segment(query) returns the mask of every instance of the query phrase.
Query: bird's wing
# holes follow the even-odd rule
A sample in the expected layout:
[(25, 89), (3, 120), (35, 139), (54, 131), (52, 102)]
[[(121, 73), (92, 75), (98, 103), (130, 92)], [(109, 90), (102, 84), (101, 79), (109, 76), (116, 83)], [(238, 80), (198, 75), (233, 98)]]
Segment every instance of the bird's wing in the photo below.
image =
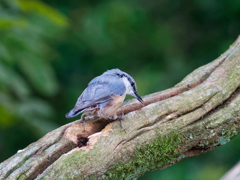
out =
[[(99, 81), (90, 82), (88, 87), (86, 88), (78, 99), (74, 108), (74, 110), (75, 112), (95, 105), (98, 104), (109, 101), (111, 99), (111, 95), (115, 94), (116, 95), (122, 95), (125, 91), (126, 89), (124, 84), (122, 80), (111, 77), (112, 78), (105, 77), (103, 82), (102, 78), (99, 78)], [(97, 80), (96, 77), (95, 80)]]

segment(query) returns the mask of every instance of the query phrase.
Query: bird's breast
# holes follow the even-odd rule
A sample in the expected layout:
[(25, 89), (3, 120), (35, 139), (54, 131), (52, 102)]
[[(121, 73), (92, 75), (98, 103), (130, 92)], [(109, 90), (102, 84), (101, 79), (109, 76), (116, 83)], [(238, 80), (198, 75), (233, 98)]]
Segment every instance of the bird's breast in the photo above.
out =
[(106, 118), (115, 119), (117, 118), (116, 113), (118, 109), (121, 105), (125, 98), (126, 94), (124, 92), (124, 94), (120, 96), (121, 95), (113, 95), (111, 96), (112, 98), (104, 107), (100, 109), (98, 114), (99, 114), (98, 116), (102, 117), (106, 119)]

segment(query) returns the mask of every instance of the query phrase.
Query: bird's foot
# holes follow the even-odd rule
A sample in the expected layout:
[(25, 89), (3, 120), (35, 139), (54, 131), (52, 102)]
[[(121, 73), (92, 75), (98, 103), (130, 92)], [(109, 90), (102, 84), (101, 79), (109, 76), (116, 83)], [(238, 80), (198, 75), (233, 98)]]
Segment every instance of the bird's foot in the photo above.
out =
[(121, 113), (123, 114), (117, 117), (120, 122), (121, 125), (123, 130), (124, 130), (125, 134), (126, 132), (126, 131), (122, 122), (122, 121), (124, 118), (124, 113)]
[(82, 123), (83, 123), (84, 128), (83, 132), (85, 132), (85, 114), (82, 114), (80, 121)]

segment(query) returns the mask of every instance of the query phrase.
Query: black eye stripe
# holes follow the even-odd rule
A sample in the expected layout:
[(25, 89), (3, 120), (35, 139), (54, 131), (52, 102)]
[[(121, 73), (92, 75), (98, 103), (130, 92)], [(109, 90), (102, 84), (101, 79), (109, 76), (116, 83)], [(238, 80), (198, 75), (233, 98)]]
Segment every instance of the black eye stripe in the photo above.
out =
[(122, 74), (116, 73), (117, 76), (122, 77), (126, 75)]
[(121, 77), (126, 77), (130, 83), (134, 90), (136, 90), (135, 85), (135, 84), (132, 80), (132, 79), (128, 77), (124, 74), (121, 74), (121, 75), (118, 73), (116, 74)]

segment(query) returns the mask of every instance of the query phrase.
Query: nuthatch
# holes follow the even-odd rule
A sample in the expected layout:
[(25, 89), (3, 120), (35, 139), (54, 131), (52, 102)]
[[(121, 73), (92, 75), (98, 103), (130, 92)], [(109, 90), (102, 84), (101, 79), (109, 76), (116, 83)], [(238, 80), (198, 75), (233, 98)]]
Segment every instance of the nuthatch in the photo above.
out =
[[(67, 118), (71, 118), (76, 116), (83, 112), (80, 121), (84, 123), (84, 131), (85, 129), (85, 115), (96, 115), (100, 118), (107, 119), (115, 119), (119, 118), (121, 121), (121, 117), (118, 117), (116, 113), (118, 109), (121, 105), (125, 98), (126, 94), (133, 96), (139, 101), (143, 103), (142, 98), (138, 94), (136, 88), (136, 84), (133, 78), (128, 74), (118, 69), (113, 69), (105, 72), (101, 75), (96, 77), (92, 80), (90, 82), (77, 101), (74, 108), (68, 113), (66, 115)], [(123, 130), (124, 128), (122, 124)]]

